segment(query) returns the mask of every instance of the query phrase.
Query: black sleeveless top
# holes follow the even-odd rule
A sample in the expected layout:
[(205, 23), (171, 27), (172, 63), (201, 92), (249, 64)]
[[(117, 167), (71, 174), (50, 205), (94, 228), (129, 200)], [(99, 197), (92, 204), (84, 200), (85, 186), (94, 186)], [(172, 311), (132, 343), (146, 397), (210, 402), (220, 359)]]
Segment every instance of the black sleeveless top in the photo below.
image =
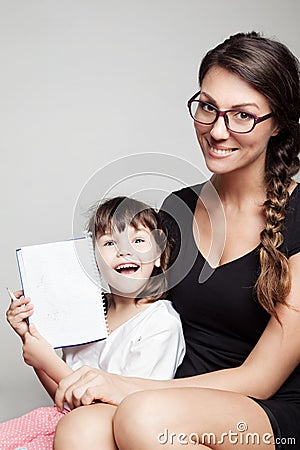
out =
[[(259, 305), (253, 288), (260, 270), (258, 247), (246, 254), (213, 270), (198, 249), (193, 236), (193, 216), (198, 198), (203, 185), (196, 185), (173, 193), (166, 199), (161, 209), (166, 226), (174, 240), (171, 269), (169, 271), (170, 297), (182, 320), (187, 349), (185, 357), (177, 372), (176, 377), (186, 377), (241, 365), (256, 344), (271, 316)], [(285, 438), (295, 438), (296, 445), (277, 446), (276, 448), (286, 448), (300, 449), (300, 364), (271, 399), (257, 401), (268, 413), (275, 435)], [(297, 185), (290, 197), (283, 229), (284, 241), (280, 249), (289, 257), (300, 252), (300, 185)], [(280, 358), (280, 354), (273, 357)]]

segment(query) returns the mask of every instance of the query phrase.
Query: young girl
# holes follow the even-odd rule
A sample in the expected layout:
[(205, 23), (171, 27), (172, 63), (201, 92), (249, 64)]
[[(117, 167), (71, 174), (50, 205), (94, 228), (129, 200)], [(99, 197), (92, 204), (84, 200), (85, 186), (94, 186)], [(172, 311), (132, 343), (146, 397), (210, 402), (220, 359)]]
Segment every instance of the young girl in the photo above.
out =
[[(89, 223), (89, 230), (93, 235), (98, 266), (111, 291), (106, 297), (109, 334), (108, 338), (102, 341), (63, 349), (63, 360), (58, 356), (47, 341), (41, 336), (33, 325), (27, 325), (26, 319), (32, 315), (33, 309), (29, 299), (22, 296), (22, 291), (16, 292), (17, 301), (12, 302), (7, 312), (7, 320), (23, 341), (23, 355), (25, 362), (34, 368), (41, 382), (53, 399), (59, 381), (81, 366), (87, 365), (117, 374), (160, 379), (169, 379), (174, 376), (176, 369), (183, 359), (185, 348), (180, 319), (168, 300), (164, 300), (166, 288), (165, 276), (170, 250), (170, 245), (160, 224), (160, 217), (153, 209), (138, 201), (125, 197), (117, 197), (106, 201), (98, 206)], [(68, 411), (60, 411), (55, 406), (38, 408), (19, 418), (0, 424), (0, 450), (13, 450), (19, 446), (31, 450), (52, 449), (54, 433), (58, 422)]]

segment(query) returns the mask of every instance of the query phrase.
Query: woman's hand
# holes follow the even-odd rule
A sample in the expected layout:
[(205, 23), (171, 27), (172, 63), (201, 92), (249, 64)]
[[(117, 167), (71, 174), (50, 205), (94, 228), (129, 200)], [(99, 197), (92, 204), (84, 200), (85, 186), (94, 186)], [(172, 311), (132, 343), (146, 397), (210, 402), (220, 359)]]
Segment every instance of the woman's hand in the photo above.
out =
[(23, 343), (23, 356), (25, 363), (37, 369), (41, 369), (47, 373), (49, 367), (53, 366), (54, 362), (58, 359), (60, 359), (48, 341), (40, 335), (36, 328), (33, 324), (30, 324), (27, 331), (24, 336)]
[(82, 405), (89, 405), (98, 401), (114, 405), (118, 405), (127, 395), (142, 390), (145, 386), (147, 382), (156, 383), (151, 380), (147, 380), (135, 378), (124, 377), (119, 375), (107, 373), (100, 370), (91, 368), (87, 366), (82, 366), (60, 382), (55, 397), (55, 404), (62, 410), (65, 401), (68, 405), (72, 409)]
[(24, 339), (25, 333), (28, 332), (28, 324), (27, 320), (33, 313), (33, 306), (30, 302), (30, 298), (23, 298), (23, 291), (20, 290), (14, 293), (17, 300), (12, 301), (6, 313), (6, 317), (8, 322), (15, 332), (20, 336), (23, 341)]

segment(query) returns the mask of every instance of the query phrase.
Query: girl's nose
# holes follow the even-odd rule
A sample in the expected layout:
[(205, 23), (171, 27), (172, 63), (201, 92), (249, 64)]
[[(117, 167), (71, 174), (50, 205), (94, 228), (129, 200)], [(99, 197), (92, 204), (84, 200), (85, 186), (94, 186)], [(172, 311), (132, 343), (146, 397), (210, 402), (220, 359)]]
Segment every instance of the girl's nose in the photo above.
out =
[(118, 257), (123, 256), (128, 256), (132, 254), (131, 249), (129, 248), (121, 247), (123, 248), (119, 248), (115, 249), (117, 250), (117, 255)]
[(212, 125), (212, 127), (210, 131), (211, 136), (217, 141), (218, 140), (222, 140), (227, 139), (230, 135), (230, 133), (226, 126), (224, 118), (220, 116), (216, 122)]

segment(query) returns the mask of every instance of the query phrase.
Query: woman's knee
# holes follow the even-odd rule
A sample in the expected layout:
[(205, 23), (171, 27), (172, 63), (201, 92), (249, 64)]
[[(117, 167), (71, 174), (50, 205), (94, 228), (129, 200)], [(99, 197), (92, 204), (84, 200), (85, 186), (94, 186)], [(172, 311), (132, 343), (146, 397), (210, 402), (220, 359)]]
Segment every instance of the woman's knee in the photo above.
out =
[(153, 439), (157, 441), (164, 415), (168, 413), (164, 393), (163, 391), (145, 391), (130, 395), (123, 400), (117, 409), (116, 413), (113, 420), (113, 427), (115, 439), (117, 446), (120, 450), (130, 450), (141, 449), (145, 450), (153, 448)]
[[(202, 436), (211, 435), (215, 436), (216, 440), (210, 448), (216, 449), (224, 448), (224, 445), (219, 445), (219, 441), (223, 435), (231, 431), (237, 431), (237, 426), (241, 421), (245, 421), (250, 433), (257, 433), (261, 435), (266, 432), (272, 434), (272, 429), (269, 420), (262, 408), (253, 401), (245, 396), (230, 392), (198, 388), (186, 388), (182, 389), (171, 389), (143, 392), (134, 394), (128, 397), (120, 404), (113, 421), (114, 433), (117, 445), (120, 450), (133, 450), (161, 448), (161, 441), (168, 437), (166, 448), (182, 448), (173, 444), (181, 436), (191, 437), (191, 440), (198, 439), (199, 443), (204, 445), (198, 448), (205, 448), (206, 439)], [(237, 448), (227, 443), (227, 448)], [(256, 448), (254, 444), (246, 448)], [(169, 440), (172, 435), (172, 442)]]

